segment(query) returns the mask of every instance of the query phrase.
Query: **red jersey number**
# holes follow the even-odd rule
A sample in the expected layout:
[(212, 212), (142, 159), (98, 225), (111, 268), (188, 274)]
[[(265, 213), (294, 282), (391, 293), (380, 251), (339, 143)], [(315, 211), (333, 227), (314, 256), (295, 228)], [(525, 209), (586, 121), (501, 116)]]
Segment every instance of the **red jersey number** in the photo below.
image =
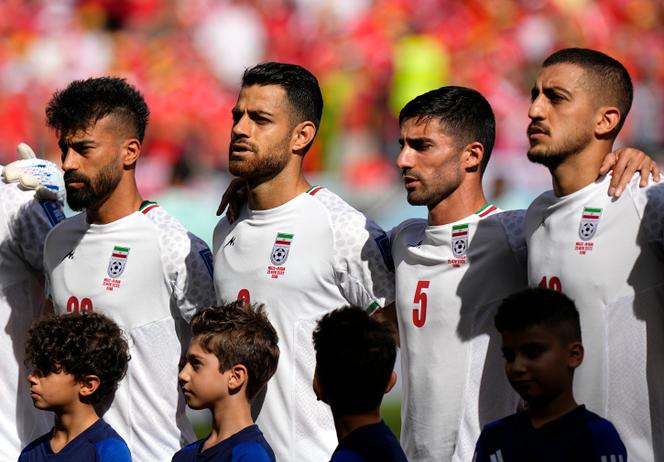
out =
[(427, 306), (428, 298), (426, 292), (423, 291), (429, 288), (430, 281), (426, 280), (420, 280), (417, 285), (413, 302), (416, 306), (412, 309), (412, 315), (413, 323), (416, 327), (421, 328), (425, 324), (426, 320)]
[(237, 298), (238, 301), (243, 300), (246, 304), (250, 304), (251, 303), (249, 290), (245, 289), (241, 289), (238, 293)]
[(562, 287), (560, 279), (558, 277), (554, 276), (547, 278), (547, 276), (543, 276), (539, 284), (539, 288), (549, 289), (558, 292), (562, 292)]
[(91, 312), (93, 311), (93, 306), (92, 302), (90, 298), (84, 298), (79, 301), (77, 297), (73, 296), (70, 296), (67, 302), (66, 308), (68, 313)]

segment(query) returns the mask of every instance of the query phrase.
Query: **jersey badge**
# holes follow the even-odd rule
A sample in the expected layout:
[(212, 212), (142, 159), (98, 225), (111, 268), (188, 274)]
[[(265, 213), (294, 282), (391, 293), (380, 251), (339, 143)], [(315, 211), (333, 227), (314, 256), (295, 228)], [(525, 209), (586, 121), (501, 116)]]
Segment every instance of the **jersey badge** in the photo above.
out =
[(390, 271), (394, 271), (394, 265), (393, 258), (391, 252), (391, 247), (389, 239), (386, 233), (382, 232), (379, 236), (374, 239), (376, 243), (386, 266)]
[(451, 243), (452, 251), (455, 258), (448, 259), (448, 263), (455, 267), (459, 267), (466, 262), (465, 258), (468, 245), (469, 228), (469, 224), (463, 224), (461, 225), (456, 225), (452, 227)]
[(595, 235), (597, 231), (600, 218), (601, 218), (602, 209), (598, 208), (584, 207), (578, 230), (579, 237), (581, 242), (575, 242), (575, 250), (579, 252), (582, 255), (593, 249), (593, 242), (589, 242)]
[(276, 239), (271, 252), (270, 259), (272, 265), (267, 266), (267, 273), (271, 278), (276, 279), (280, 276), (284, 276), (286, 268), (283, 266), (288, 257), (291, 245), (294, 235), (286, 233), (277, 233)]
[(121, 282), (119, 278), (123, 273), (125, 269), (128, 255), (130, 248), (115, 245), (113, 249), (109, 262), (107, 270), (108, 277), (105, 277), (102, 285), (109, 291), (120, 288)]
[(41, 201), (40, 204), (51, 225), (51, 226), (55, 226), (61, 221), (65, 219), (65, 215), (58, 201), (51, 200)]

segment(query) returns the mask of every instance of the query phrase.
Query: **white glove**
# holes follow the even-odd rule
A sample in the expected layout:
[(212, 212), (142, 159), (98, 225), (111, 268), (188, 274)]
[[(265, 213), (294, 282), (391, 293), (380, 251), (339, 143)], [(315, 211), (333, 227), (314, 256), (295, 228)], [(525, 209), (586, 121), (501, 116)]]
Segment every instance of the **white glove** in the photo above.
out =
[(2, 172), (3, 180), (8, 183), (13, 182), (18, 182), (21, 188), (27, 190), (36, 190), (36, 197), (40, 200), (56, 200), (62, 203), (65, 197), (65, 188), (62, 170), (54, 163), (46, 160), (38, 159), (31, 147), (24, 143), (20, 143), (17, 147), (17, 152), (19, 160), (13, 162), (5, 166)]

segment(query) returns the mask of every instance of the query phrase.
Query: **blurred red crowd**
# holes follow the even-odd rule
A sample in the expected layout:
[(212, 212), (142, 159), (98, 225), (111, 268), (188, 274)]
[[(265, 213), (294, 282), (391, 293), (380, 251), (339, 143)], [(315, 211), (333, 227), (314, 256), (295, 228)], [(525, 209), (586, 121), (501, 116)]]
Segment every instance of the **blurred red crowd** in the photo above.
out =
[(53, 91), (76, 79), (100, 75), (123, 75), (144, 93), (152, 112), (144, 154), (170, 166), (182, 158), (201, 169), (225, 169), (231, 112), (243, 68), (261, 61), (274, 60), (299, 63), (318, 76), (327, 106), (315, 149), (306, 157), (309, 171), (338, 170), (351, 182), (379, 182), (386, 177), (398, 147), (397, 109), (416, 94), (446, 84), (471, 86), (481, 91), (493, 105), (498, 123), (497, 157), (524, 152), (530, 87), (541, 61), (555, 49), (570, 46), (593, 47), (616, 57), (627, 66), (636, 84), (636, 101), (621, 141), (659, 153), (664, 145), (664, 6), (660, 0), (374, 0), (249, 0), (245, 1), (181, 0), (5, 0), (0, 3), (0, 147), (0, 164), (12, 160), (17, 142), (26, 141), (50, 156), (58, 156), (54, 136), (44, 125), (44, 107)]

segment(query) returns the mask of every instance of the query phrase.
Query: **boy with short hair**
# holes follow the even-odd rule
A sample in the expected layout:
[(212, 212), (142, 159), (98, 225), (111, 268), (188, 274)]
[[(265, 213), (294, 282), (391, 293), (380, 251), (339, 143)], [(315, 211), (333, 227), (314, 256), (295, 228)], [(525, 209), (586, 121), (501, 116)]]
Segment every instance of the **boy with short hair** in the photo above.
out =
[(213, 417), (212, 430), (208, 436), (183, 448), (173, 456), (172, 462), (206, 461), (213, 462), (275, 462), (274, 453), (258, 427), (253, 421), (250, 408), (252, 399), (262, 390), (277, 368), (279, 356), (278, 335), (268, 319), (263, 305), (250, 305), (241, 300), (224, 306), (207, 308), (193, 316), (191, 323), (193, 337), (186, 355), (186, 362), (178, 377), (187, 404), (193, 409), (209, 409)]
[(380, 417), (380, 406), (383, 395), (391, 389), (397, 380), (394, 370), (396, 355), (395, 333), (387, 324), (369, 316), (367, 312), (356, 306), (348, 306), (331, 312), (321, 317), (313, 334), (313, 341), (316, 352), (316, 366), (313, 386), (317, 397), (331, 407), (339, 444), (332, 455), (331, 462), (406, 462), (406, 457), (396, 438)]
[(36, 323), (29, 331), (26, 346), (26, 363), (31, 364), (34, 370), (28, 377), (32, 400), (36, 408), (55, 412), (55, 425), (51, 431), (29, 444), (19, 456), (19, 462), (44, 462), (48, 461), (85, 462), (131, 462), (130, 452), (125, 442), (96, 412), (94, 406), (103, 399), (112, 398), (120, 380), (124, 377), (129, 359), (128, 346), (121, 329), (106, 316), (96, 313), (82, 313), (56, 316)]
[(627, 462), (626, 450), (615, 428), (611, 423), (576, 403), (573, 394), (573, 371), (582, 364), (584, 354), (578, 312), (573, 302), (562, 293), (536, 288), (516, 293), (505, 299), (498, 309), (495, 319), (496, 328), (501, 334), (506, 373), (511, 385), (527, 403), (527, 410), (485, 425), (476, 446), (474, 462), (547, 461), (568, 461)]

